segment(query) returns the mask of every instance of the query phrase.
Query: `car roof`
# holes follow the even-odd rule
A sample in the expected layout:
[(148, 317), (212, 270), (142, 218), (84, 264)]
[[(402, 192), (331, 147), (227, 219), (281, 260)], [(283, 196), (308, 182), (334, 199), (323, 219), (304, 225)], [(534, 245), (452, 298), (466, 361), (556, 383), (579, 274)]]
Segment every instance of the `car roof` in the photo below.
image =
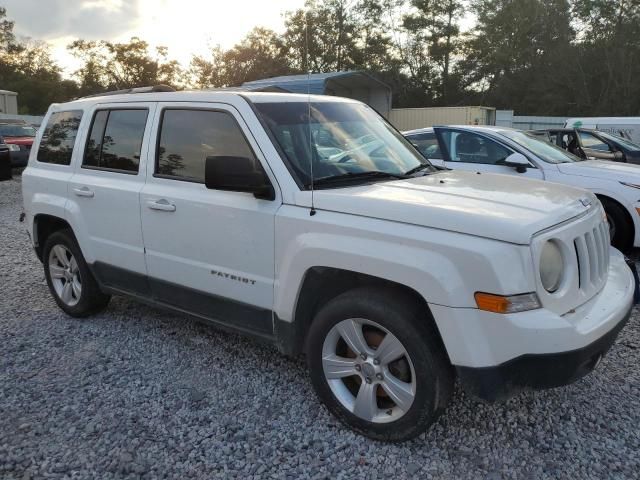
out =
[(240, 89), (212, 89), (210, 90), (194, 90), (170, 92), (160, 92), (110, 93), (80, 98), (69, 102), (53, 105), (55, 111), (61, 108), (83, 108), (96, 104), (138, 102), (215, 102), (224, 103), (244, 97), (254, 103), (306, 102), (310, 101), (315, 103), (326, 102), (361, 103), (356, 100), (341, 97), (273, 92), (251, 92)]
[(402, 132), (404, 136), (405, 135), (411, 135), (423, 133), (429, 133), (433, 132), (433, 129), (438, 127), (447, 128), (451, 128), (469, 131), (476, 131), (488, 133), (492, 132), (497, 133), (505, 131), (517, 131), (517, 129), (512, 128), (508, 127), (488, 125), (434, 125), (436, 126), (418, 129)]

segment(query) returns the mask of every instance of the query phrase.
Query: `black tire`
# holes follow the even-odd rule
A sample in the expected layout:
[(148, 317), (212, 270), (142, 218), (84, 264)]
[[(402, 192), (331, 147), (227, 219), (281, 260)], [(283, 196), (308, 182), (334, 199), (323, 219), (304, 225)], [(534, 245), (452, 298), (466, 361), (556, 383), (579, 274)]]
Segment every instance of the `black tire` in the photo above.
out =
[(624, 252), (629, 250), (633, 247), (634, 233), (634, 225), (626, 210), (622, 206), (616, 202), (602, 197), (600, 200), (603, 206), (611, 226), (610, 230), (612, 234), (611, 243), (614, 247)]
[(0, 181), (9, 180), (13, 179), (12, 178), (12, 170), (10, 162), (3, 162), (0, 158)]
[[(346, 292), (328, 302), (316, 315), (307, 335), (306, 346), (307, 361), (312, 383), (319, 398), (340, 421), (357, 432), (372, 439), (384, 441), (405, 441), (423, 433), (442, 413), (451, 399), (455, 375), (438, 334), (431, 314), (420, 307), (412, 296), (401, 290), (375, 287), (363, 287)], [(415, 394), (413, 402), (402, 416), (388, 423), (378, 423), (365, 420), (354, 414), (339, 401), (329, 385), (323, 369), (323, 345), (332, 328), (344, 320), (359, 318), (371, 320), (385, 328), (398, 339), (409, 356), (415, 372)]]
[[(66, 229), (57, 231), (50, 235), (45, 242), (43, 252), (43, 263), (46, 280), (52, 295), (59, 307), (70, 316), (82, 318), (98, 312), (105, 308), (110, 300), (110, 296), (102, 292), (98, 284), (90, 271), (74, 236), (70, 230)], [(53, 248), (60, 244), (71, 252), (77, 263), (79, 276), (82, 286), (80, 296), (75, 305), (68, 305), (61, 298), (53, 285), (49, 262), (50, 255)]]

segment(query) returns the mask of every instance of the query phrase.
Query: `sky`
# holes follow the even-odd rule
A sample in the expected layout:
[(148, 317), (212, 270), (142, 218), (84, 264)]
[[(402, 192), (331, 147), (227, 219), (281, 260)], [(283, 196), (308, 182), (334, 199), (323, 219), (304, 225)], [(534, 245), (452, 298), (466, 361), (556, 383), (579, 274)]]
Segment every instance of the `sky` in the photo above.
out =
[(205, 54), (211, 46), (220, 45), (224, 48), (231, 47), (255, 26), (264, 26), (280, 32), (284, 27), (283, 13), (303, 6), (305, 0), (5, 0), (1, 3), (7, 10), (7, 17), (15, 22), (14, 32), (19, 36), (47, 41), (52, 47), (52, 53), (64, 69), (67, 77), (78, 67), (77, 63), (66, 51), (66, 45), (75, 39), (121, 41), (137, 36), (147, 41), (153, 46), (163, 45), (168, 47), (170, 56), (187, 65), (192, 54)]

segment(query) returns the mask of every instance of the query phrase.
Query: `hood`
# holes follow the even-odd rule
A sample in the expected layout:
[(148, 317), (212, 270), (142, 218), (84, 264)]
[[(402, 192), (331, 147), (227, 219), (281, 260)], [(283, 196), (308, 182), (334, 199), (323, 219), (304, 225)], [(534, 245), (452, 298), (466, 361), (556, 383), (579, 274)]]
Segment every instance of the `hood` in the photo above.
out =
[(620, 180), (635, 183), (640, 182), (640, 166), (633, 164), (618, 162), (594, 160), (589, 160), (578, 162), (557, 164), (559, 171), (565, 174), (574, 175), (578, 175), (586, 177), (595, 177), (601, 179)]
[(32, 145), (35, 137), (8, 137), (6, 136), (2, 138), (4, 138), (6, 144), (29, 145)]
[[(319, 190), (315, 191), (315, 208), (452, 231), (519, 244), (529, 244), (532, 236), (536, 233), (579, 215), (598, 203), (591, 192), (554, 183), (515, 177), (511, 175), (483, 174), (460, 171), (444, 171), (435, 174), (404, 180), (378, 182), (361, 186)], [(592, 205), (586, 208), (583, 202)]]

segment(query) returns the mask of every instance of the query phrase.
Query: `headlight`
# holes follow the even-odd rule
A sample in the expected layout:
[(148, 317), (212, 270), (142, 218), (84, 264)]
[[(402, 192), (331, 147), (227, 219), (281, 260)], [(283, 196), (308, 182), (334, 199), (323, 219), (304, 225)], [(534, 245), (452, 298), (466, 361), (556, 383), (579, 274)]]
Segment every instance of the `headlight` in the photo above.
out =
[(540, 275), (543, 287), (550, 293), (557, 291), (563, 279), (564, 264), (561, 250), (553, 240), (550, 240), (545, 243), (542, 250), (540, 260)]
[(20, 149), (19, 145), (13, 144), (7, 144), (9, 151), (19, 151)]

